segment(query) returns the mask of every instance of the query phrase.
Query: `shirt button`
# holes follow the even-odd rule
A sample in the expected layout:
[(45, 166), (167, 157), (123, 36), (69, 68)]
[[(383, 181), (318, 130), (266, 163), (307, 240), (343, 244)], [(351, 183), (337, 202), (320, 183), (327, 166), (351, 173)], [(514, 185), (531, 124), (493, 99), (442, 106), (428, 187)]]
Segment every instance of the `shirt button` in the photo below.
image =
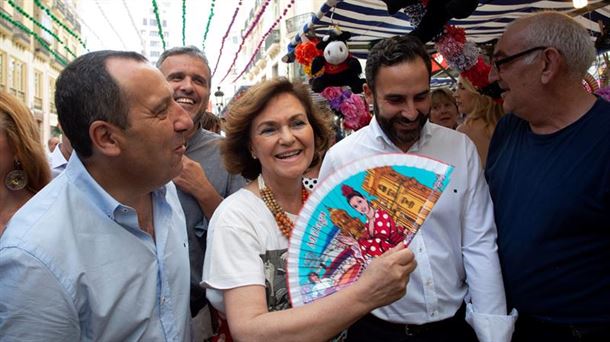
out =
[(165, 301), (165, 297), (161, 297), (160, 301), (161, 305), (164, 305)]

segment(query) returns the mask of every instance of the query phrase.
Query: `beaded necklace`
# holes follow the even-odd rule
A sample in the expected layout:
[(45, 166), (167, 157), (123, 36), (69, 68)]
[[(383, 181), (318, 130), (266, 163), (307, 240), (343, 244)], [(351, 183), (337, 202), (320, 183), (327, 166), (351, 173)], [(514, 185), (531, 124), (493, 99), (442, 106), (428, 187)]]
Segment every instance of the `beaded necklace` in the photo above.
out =
[[(286, 214), (286, 213), (277, 202), (272, 192), (265, 184), (261, 174), (258, 178), (258, 185), (260, 194), (262, 199), (266, 205), (273, 215), (276, 222), (282, 234), (289, 240), (294, 226), (294, 224)], [(303, 186), (301, 187), (302, 195), (301, 193), (302, 203), (304, 203), (308, 197), (309, 193)]]

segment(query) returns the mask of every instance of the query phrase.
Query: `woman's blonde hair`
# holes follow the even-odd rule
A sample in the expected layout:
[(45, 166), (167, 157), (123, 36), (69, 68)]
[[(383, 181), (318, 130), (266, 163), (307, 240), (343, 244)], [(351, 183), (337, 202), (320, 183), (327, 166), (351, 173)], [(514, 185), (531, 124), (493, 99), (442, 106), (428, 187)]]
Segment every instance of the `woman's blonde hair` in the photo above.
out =
[(50, 169), (37, 126), (31, 113), (19, 100), (5, 92), (0, 92), (0, 128), (7, 136), (10, 147), (14, 154), (15, 160), (19, 162), (27, 177), (28, 181), (26, 189), (34, 193), (38, 192), (41, 189), (50, 181)]
[(500, 118), (504, 115), (504, 111), (502, 105), (487, 95), (481, 95), (478, 91), (466, 77), (460, 77), (459, 81), (463, 84), (465, 89), (473, 93), (474, 93), (474, 104), (472, 112), (467, 114), (464, 124), (467, 124), (472, 121), (479, 120), (483, 121), (487, 130), (492, 131), (494, 130), (496, 125)]

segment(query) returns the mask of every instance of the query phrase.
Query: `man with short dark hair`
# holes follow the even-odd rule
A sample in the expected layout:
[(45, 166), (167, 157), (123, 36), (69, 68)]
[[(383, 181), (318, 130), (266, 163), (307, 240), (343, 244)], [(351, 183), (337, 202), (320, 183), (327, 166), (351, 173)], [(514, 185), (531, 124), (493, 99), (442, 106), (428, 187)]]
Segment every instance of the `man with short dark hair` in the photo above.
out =
[(188, 114), (173, 100), (171, 89), (159, 71), (150, 65), (144, 57), (134, 52), (98, 51), (79, 56), (63, 70), (57, 81), (55, 98), (60, 122), (75, 151), (65, 170), (33, 198), (13, 217), (0, 241), (0, 335), (2, 339), (20, 341), (160, 341), (190, 341), (188, 246), (184, 218), (172, 179), (180, 173), (185, 146), (185, 133), (193, 127)]
[[(163, 52), (156, 65), (166, 78), (173, 90), (173, 97), (189, 114), (194, 122), (193, 128), (186, 133), (187, 141), (186, 156), (183, 161), (184, 167), (180, 175), (174, 179), (186, 218), (189, 241), (191, 276), (191, 314), (195, 317), (206, 304), (205, 291), (198, 285), (201, 281), (208, 223), (215, 209), (224, 198), (238, 190), (246, 183), (240, 175), (231, 175), (224, 168), (218, 144), (222, 136), (201, 128), (201, 120), (209, 101), (211, 85), (211, 73), (208, 62), (203, 52), (194, 46), (172, 48)], [(201, 329), (197, 319), (194, 322), (194, 332), (197, 337)], [(210, 332), (203, 332), (205, 337)]]
[(505, 283), (508, 303), (520, 312), (513, 341), (610, 341), (610, 103), (585, 91), (581, 81), (595, 58), (595, 49), (588, 31), (574, 19), (564, 14), (553, 12), (544, 12), (515, 20), (507, 29), (495, 47), (490, 80), (497, 81), (502, 89), (503, 107), (508, 114), (498, 123), (490, 145), (486, 173), (494, 203), (500, 259)]
[(431, 60), (423, 44), (413, 36), (398, 36), (383, 40), (373, 47), (367, 59), (364, 92), (368, 102), (373, 104), (375, 115), (370, 124), (345, 138), (330, 149), (323, 162), (320, 173), (321, 180), (350, 162), (367, 156), (384, 153), (415, 153), (441, 161), (454, 166), (450, 182), (409, 247), (415, 254), (418, 266), (411, 275), (406, 295), (395, 303), (375, 310), (354, 324), (348, 331), (348, 341), (478, 341), (500, 342), (510, 340), (515, 317), (508, 316), (498, 258), (492, 205), (475, 146), (465, 135), (427, 121), (431, 103), (430, 94)]

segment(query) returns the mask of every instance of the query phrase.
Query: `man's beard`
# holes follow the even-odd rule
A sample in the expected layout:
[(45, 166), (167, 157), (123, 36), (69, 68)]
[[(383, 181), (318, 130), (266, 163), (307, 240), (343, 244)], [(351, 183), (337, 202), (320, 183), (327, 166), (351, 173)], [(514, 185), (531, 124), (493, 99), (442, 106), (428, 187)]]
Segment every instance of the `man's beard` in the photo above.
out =
[[(416, 142), (418, 141), (421, 135), (421, 130), (427, 121), (428, 115), (418, 111), (418, 117), (414, 120), (410, 120), (400, 115), (396, 115), (389, 119), (382, 117), (379, 112), (379, 108), (376, 102), (373, 103), (374, 115), (382, 130), (395, 145), (405, 152)], [(407, 124), (417, 122), (418, 124), (416, 128), (407, 131), (403, 130), (399, 131), (395, 129), (394, 124), (401, 123)]]

